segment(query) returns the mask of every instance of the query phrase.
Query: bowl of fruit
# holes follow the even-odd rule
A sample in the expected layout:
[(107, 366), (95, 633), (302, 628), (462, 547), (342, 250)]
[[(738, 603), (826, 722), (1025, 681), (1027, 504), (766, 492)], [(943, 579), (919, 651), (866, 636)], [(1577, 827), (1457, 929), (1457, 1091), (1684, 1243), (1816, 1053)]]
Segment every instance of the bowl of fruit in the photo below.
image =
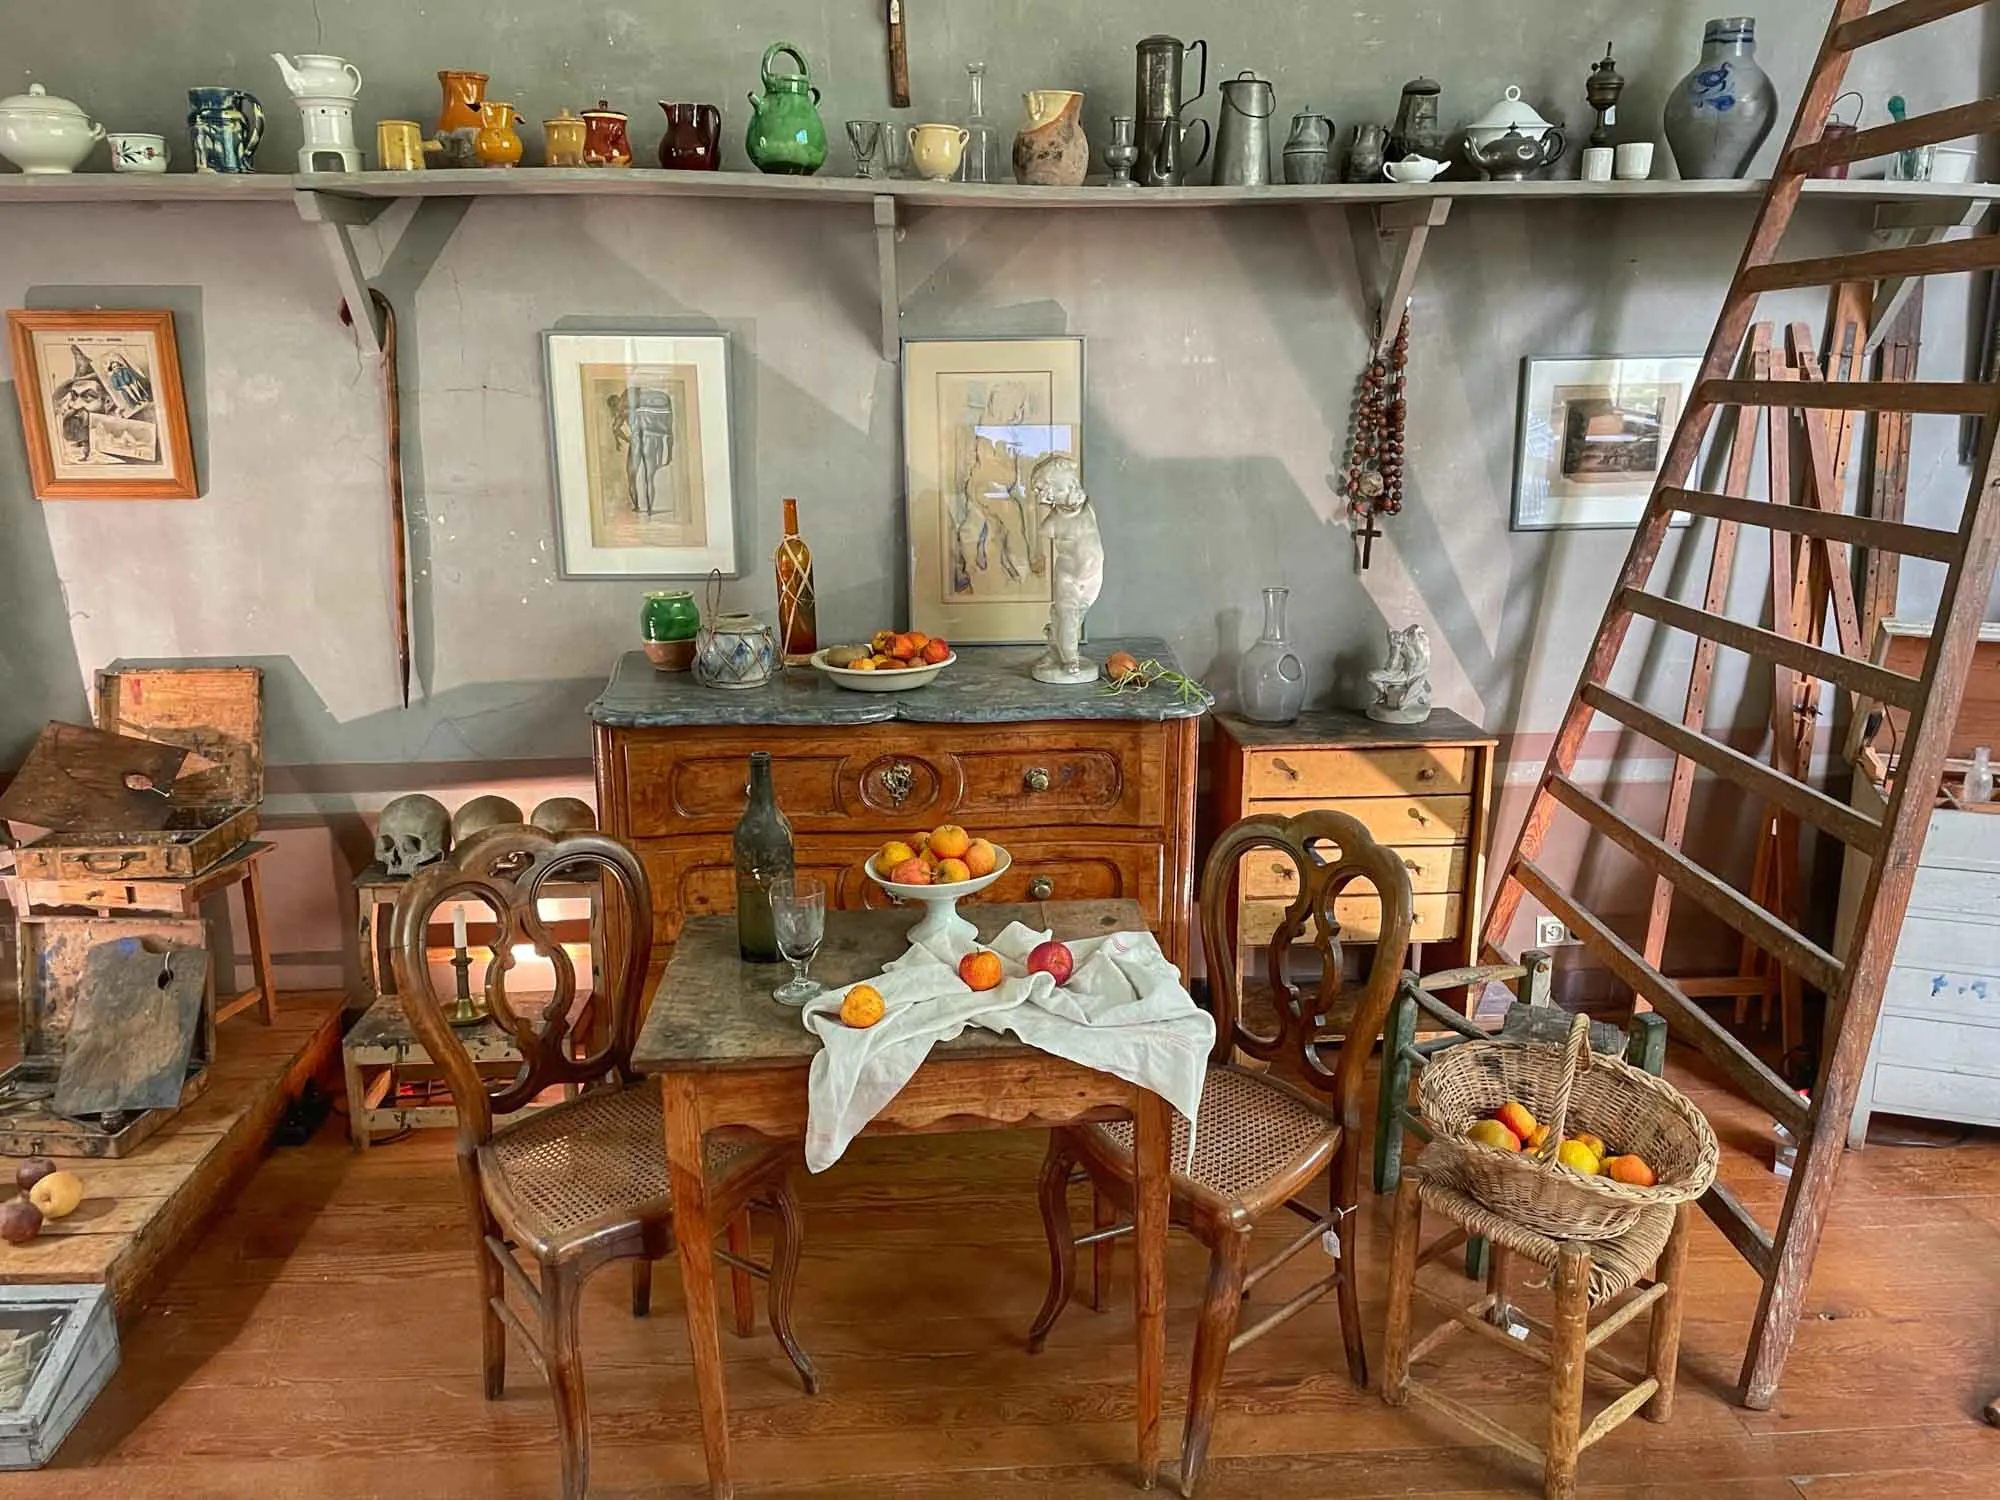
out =
[(923, 904), (926, 914), (908, 935), (914, 944), (953, 935), (969, 941), (977, 935), (973, 924), (955, 914), (956, 902), (986, 890), (1012, 867), (1008, 851), (953, 824), (945, 824), (907, 840), (890, 840), (864, 862), (864, 873), (897, 901)]
[(902, 692), (928, 684), (957, 659), (946, 641), (913, 631), (901, 632), (885, 630), (876, 632), (867, 645), (829, 647), (813, 654), (811, 664), (843, 688), (867, 692)]

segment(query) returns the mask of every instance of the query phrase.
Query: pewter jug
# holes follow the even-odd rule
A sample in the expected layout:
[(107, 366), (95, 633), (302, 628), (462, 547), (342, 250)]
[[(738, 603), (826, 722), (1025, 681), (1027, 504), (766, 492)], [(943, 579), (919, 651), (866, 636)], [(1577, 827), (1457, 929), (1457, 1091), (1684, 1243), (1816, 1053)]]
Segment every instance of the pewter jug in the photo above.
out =
[[(1193, 126), (1181, 120), (1185, 109), (1205, 94), (1208, 51), (1205, 40), (1186, 44), (1170, 36), (1152, 36), (1138, 43), (1136, 88), (1139, 156), (1135, 179), (1145, 186), (1180, 186), (1187, 171), (1206, 158), (1212, 139), (1207, 121), (1196, 121), (1202, 131), (1201, 148), (1190, 156), (1184, 148), (1184, 137)], [(1202, 56), (1194, 95), (1183, 97), (1185, 53), (1198, 47)]]
[(1283, 150), (1284, 180), (1290, 184), (1319, 184), (1326, 181), (1335, 128), (1331, 117), (1309, 110), (1294, 114), (1290, 133)]
[(1261, 186), (1269, 184), (1269, 125), (1276, 108), (1273, 84), (1246, 70), (1220, 86), (1222, 96), (1215, 139), (1214, 184), (1232, 186)]

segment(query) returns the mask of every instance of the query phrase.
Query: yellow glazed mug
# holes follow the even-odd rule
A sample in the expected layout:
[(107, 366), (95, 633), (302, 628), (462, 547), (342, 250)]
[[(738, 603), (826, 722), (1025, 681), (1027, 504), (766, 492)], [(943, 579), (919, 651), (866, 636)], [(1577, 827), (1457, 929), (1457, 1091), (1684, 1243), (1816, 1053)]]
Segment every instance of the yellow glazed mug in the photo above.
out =
[(969, 139), (969, 132), (962, 127), (946, 124), (922, 124), (908, 129), (912, 163), (920, 175), (928, 180), (939, 181), (951, 178), (959, 169), (963, 150)]
[(550, 167), (583, 167), (586, 163), (585, 151), (587, 122), (564, 107), (556, 117), (543, 121), (545, 144), (545, 164)]
[(425, 148), (421, 127), (417, 122), (405, 120), (381, 120), (377, 126), (377, 149), (379, 168), (386, 171), (419, 171), (425, 168), (424, 152)]

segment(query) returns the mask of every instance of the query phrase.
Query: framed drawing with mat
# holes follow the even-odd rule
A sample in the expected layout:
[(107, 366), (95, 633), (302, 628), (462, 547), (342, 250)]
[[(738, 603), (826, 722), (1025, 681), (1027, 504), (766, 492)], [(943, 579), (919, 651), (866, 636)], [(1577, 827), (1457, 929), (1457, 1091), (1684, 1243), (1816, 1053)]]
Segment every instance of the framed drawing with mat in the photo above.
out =
[(625, 334), (545, 332), (557, 525), (564, 577), (591, 578), (737, 575), (727, 335), (720, 334)]
[(910, 627), (960, 644), (1040, 642), (1051, 608), (1049, 547), (1041, 532), (1042, 519), (1028, 494), (1030, 474), (1039, 460), (1055, 453), (1082, 460), (1083, 340), (1081, 338), (909, 339), (903, 342), (905, 473), (905, 511), (911, 562)]
[(39, 499), (194, 499), (199, 494), (171, 311), (133, 310), (11, 310), (7, 313), (14, 374), (33, 490)]
[(1701, 362), (1700, 357), (1606, 357), (1525, 359), (1511, 530), (1636, 528), (1642, 518), (1673, 432), (1690, 400)]

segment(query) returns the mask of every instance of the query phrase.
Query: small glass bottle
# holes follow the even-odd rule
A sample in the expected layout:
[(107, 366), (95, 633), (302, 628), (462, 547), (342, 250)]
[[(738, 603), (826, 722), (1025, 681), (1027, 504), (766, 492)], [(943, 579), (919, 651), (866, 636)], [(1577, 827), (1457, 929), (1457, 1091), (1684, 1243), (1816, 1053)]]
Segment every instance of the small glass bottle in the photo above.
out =
[(769, 890), (774, 881), (795, 875), (795, 858), (790, 825), (777, 805), (772, 781), (771, 756), (765, 751), (751, 754), (746, 809), (734, 832), (734, 858), (737, 886), (736, 912), (741, 956), (745, 962), (774, 964), (781, 961)]
[(789, 666), (806, 665), (817, 650), (816, 601), (811, 550), (799, 533), (797, 500), (789, 497), (783, 500), (784, 535), (774, 556), (778, 603), (778, 628), (784, 663)]
[(1964, 782), (1963, 800), (1969, 805), (1993, 801), (1995, 783), (1993, 770), (1990, 762), (1989, 747), (1982, 745), (1974, 748), (1971, 767)]
[(1303, 661), (1290, 646), (1286, 625), (1286, 608), (1289, 590), (1283, 587), (1265, 588), (1265, 622), (1262, 636), (1244, 655), (1237, 672), (1239, 710), (1244, 717), (1259, 723), (1288, 724), (1297, 719), (1305, 701), (1307, 685)]
[(996, 164), (996, 133), (992, 120), (985, 113), (983, 96), (985, 63), (969, 62), (966, 66), (969, 82), (969, 109), (964, 124), (968, 137), (961, 159), (960, 180), (969, 183), (988, 183), (995, 180)]

